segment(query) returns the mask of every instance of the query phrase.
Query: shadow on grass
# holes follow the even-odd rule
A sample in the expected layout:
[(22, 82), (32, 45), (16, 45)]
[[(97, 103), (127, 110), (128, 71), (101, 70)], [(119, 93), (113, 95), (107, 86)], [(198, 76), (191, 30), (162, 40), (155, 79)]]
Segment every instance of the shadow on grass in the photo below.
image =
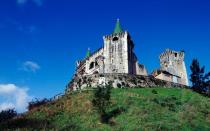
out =
[(59, 130), (62, 131), (78, 131), (82, 129), (78, 126), (72, 123), (67, 126)]
[(16, 119), (12, 120), (2, 123), (0, 123), (0, 130), (11, 129), (17, 129), (21, 128), (34, 129), (53, 128), (53, 126), (46, 120), (37, 119), (33, 119), (19, 118), (21, 119)]
[(122, 113), (126, 111), (127, 110), (123, 107), (119, 107), (115, 109), (114, 109), (111, 111), (107, 113), (101, 115), (101, 121), (102, 123), (114, 125), (116, 123), (112, 123), (110, 120), (114, 117), (116, 117), (116, 116), (121, 114)]
[[(29, 129), (34, 130), (34, 129), (38, 130), (44, 130), (49, 129), (56, 130), (60, 129), (60, 127), (58, 127), (52, 124), (48, 120), (44, 119), (33, 119), (21, 118), (17, 118), (19, 119), (15, 119), (1, 123), (0, 124), (0, 130), (13, 130), (22, 129), (31, 130)], [(62, 130), (66, 131), (64, 130), (70, 131), (75, 130), (79, 130), (80, 128), (77, 124), (72, 122), (73, 123), (69, 123), (66, 127), (64, 127), (60, 130)]]

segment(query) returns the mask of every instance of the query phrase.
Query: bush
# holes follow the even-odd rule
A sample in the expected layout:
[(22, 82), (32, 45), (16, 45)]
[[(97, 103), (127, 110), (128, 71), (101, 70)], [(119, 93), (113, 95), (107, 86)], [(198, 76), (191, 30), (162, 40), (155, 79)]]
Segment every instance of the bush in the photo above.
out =
[(45, 104), (51, 101), (45, 98), (41, 100), (35, 99), (37, 100), (33, 101), (29, 102), (28, 109), (29, 110), (31, 110), (35, 108)]
[(96, 90), (94, 94), (94, 99), (93, 97), (92, 103), (94, 107), (98, 112), (99, 113), (101, 122), (107, 124), (113, 125), (114, 123), (112, 118), (122, 113), (123, 112), (124, 112), (127, 110), (123, 107), (118, 107), (108, 111), (108, 110), (110, 107), (111, 103), (110, 98), (111, 100), (111, 92), (112, 86), (111, 88), (110, 84), (104, 87), (100, 86), (96, 89)]
[(13, 109), (7, 109), (9, 110), (1, 111), (0, 114), (0, 123), (3, 122), (4, 122), (13, 118), (16, 116), (17, 116), (17, 112)]
[(153, 89), (152, 92), (154, 94), (158, 94), (158, 92), (157, 91)]
[(94, 94), (94, 97), (92, 101), (93, 105), (100, 115), (101, 117), (101, 121), (104, 122), (104, 120), (103, 119), (106, 114), (106, 111), (110, 105), (111, 101), (110, 103), (111, 91), (111, 86), (107, 86), (103, 87), (104, 86), (98, 86)]
[(110, 96), (111, 92), (111, 87), (109, 86), (104, 86), (106, 87), (99, 86), (96, 90), (94, 96), (94, 97), (92, 101), (93, 105), (97, 110), (100, 114), (104, 114), (105, 113), (107, 108), (110, 104), (110, 100), (111, 94)]

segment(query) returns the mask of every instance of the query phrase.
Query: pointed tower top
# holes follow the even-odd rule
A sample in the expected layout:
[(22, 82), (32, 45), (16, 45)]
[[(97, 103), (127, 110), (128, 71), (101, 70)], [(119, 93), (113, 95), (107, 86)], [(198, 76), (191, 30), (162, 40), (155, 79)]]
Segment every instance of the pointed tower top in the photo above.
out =
[(123, 31), (122, 27), (121, 29), (120, 21), (118, 18), (117, 20), (113, 34), (124, 32)]
[(90, 54), (90, 49), (89, 47), (86, 53), (86, 58), (90, 57), (91, 52)]

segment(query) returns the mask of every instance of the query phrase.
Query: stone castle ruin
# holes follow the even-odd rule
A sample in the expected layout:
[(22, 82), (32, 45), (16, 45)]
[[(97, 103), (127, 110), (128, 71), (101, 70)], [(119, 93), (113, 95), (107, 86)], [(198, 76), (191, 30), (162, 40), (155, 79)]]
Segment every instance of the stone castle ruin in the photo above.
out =
[(184, 51), (179, 52), (170, 50), (171, 49), (166, 49), (166, 51), (161, 54), (159, 58), (160, 58), (160, 69), (153, 71), (153, 73), (152, 73), (155, 77), (156, 78), (165, 80), (174, 82), (175, 83), (179, 83), (185, 85), (189, 85), (188, 81), (186, 68), (184, 60)]
[(184, 59), (184, 52), (178, 52), (167, 49), (166, 51), (160, 55), (160, 69), (155, 70), (151, 75), (148, 75), (145, 67), (143, 64), (139, 64), (137, 57), (134, 52), (134, 44), (130, 34), (122, 29), (118, 18), (114, 31), (112, 34), (104, 36), (103, 39), (104, 43), (103, 47), (92, 53), (88, 50), (85, 59), (77, 61), (77, 65), (75, 74), (74, 74), (73, 78), (70, 82), (67, 87), (66, 91), (81, 89), (88, 87), (95, 87), (99, 85), (104, 85), (111, 82), (113, 87), (124, 87), (147, 86), (157, 86), (161, 83), (165, 83), (160, 86), (168, 85), (166, 86), (175, 86), (188, 85), (188, 81)]

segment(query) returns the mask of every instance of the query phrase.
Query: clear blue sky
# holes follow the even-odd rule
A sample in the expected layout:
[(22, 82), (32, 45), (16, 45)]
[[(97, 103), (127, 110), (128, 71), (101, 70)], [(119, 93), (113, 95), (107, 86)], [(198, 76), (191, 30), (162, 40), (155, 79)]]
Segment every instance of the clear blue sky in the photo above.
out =
[[(70, 79), (75, 69), (75, 61), (84, 57), (88, 46), (93, 51), (102, 46), (103, 42), (102, 36), (108, 34), (112, 33), (117, 18), (119, 18), (123, 29), (128, 30), (135, 44), (135, 51), (139, 59), (139, 62), (144, 64), (150, 73), (154, 69), (159, 67), (158, 55), (166, 48), (170, 48), (176, 50), (186, 50), (186, 64), (189, 72), (189, 66), (193, 57), (198, 58), (201, 64), (206, 66), (206, 70), (210, 71), (210, 63), (209, 59), (210, 53), (210, 0), (131, 0), (127, 1), (117, 0), (90, 0), (86, 1), (82, 0), (0, 0), (0, 8), (0, 84), (7, 84), (12, 83), (19, 87), (24, 87), (29, 89), (28, 94), (33, 97), (48, 98), (58, 93), (63, 92), (67, 83)], [(27, 62), (32, 64), (26, 64)]]

